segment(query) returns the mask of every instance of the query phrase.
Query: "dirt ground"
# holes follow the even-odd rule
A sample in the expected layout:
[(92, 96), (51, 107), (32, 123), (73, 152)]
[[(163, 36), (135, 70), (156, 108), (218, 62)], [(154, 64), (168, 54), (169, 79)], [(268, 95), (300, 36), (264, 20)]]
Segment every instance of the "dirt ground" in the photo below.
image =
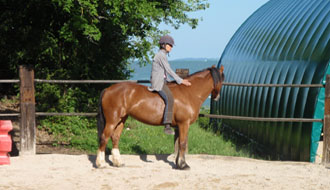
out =
[(10, 157), (11, 165), (0, 165), (0, 189), (4, 190), (17, 189), (33, 190), (38, 189), (47, 189), (51, 190), (64, 189), (98, 189), (102, 190), (131, 189), (201, 189), (223, 189), (227, 190), (242, 189), (280, 189), (309, 189), (328, 190), (330, 186), (330, 170), (320, 164), (301, 162), (265, 161), (243, 158), (219, 156), (201, 155), (187, 155), (187, 163), (191, 166), (191, 170), (186, 171), (182, 171), (174, 169), (174, 157), (171, 155), (121, 155), (126, 166), (119, 168), (110, 166), (111, 161), (108, 158), (109, 167), (102, 169), (95, 168), (95, 155), (40, 154), (30, 156)]
[[(175, 170), (174, 155), (121, 155), (126, 166), (119, 168), (111, 166), (111, 157), (107, 156), (107, 160), (109, 167), (102, 169), (95, 168), (96, 155), (88, 155), (83, 152), (62, 147), (55, 147), (46, 144), (52, 140), (48, 135), (41, 131), (37, 131), (37, 154), (30, 156), (14, 156), (10, 158), (11, 165), (0, 165), (0, 190), (28, 190), (45, 189), (50, 190), (65, 189), (93, 189), (102, 190), (133, 189), (153, 189), (157, 190), (165, 189), (222, 189), (226, 190), (245, 189), (249, 190), (262, 189), (313, 189), (326, 190), (330, 189), (330, 170), (321, 165), (322, 144), (320, 144), (318, 155), (316, 159), (316, 163), (298, 162), (270, 161), (266, 161), (244, 158), (204, 155), (186, 155), (187, 163), (191, 166), (191, 170), (187, 171)], [(16, 140), (18, 134), (16, 123), (14, 123)]]

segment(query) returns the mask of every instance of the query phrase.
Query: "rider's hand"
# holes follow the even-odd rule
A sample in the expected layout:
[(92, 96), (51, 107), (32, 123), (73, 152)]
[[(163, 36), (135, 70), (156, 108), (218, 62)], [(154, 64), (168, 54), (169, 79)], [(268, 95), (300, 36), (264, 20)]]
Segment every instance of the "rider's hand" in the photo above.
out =
[(183, 84), (187, 86), (191, 86), (191, 84), (187, 79), (183, 79), (182, 81), (182, 85)]

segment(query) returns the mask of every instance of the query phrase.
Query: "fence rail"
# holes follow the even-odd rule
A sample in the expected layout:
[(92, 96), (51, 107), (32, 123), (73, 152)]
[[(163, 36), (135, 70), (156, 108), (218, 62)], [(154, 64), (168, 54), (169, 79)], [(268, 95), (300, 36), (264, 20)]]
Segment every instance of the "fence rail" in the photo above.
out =
[[(258, 121), (281, 122), (323, 122), (322, 119), (298, 118), (261, 118), (257, 117), (235, 116), (224, 115), (204, 114), (200, 114), (199, 117), (204, 117), (222, 119), (244, 120), (249, 121)], [(146, 83), (150, 83), (150, 80), (52, 80), (38, 79), (34, 79), (34, 83), (42, 83), (65, 84), (111, 84), (125, 82)], [(223, 85), (228, 86), (232, 86), (255, 87), (284, 87), (305, 88), (320, 88), (325, 87), (325, 84), (262, 84), (240, 83), (230, 83), (224, 82)], [(41, 112), (36, 112), (35, 115), (38, 116), (82, 116), (93, 117), (97, 115), (97, 113), (75, 113)], [(0, 80), (0, 83), (18, 83), (20, 80), (13, 79), (15, 80)], [(18, 113), (5, 114), (0, 114), (0, 116), (20, 116), (20, 114)]]
[(3, 79), (5, 80), (0, 80), (0, 83), (18, 83), (21, 81), (18, 79), (7, 79), (9, 80)]
[(20, 116), (20, 113), (2, 113), (1, 112), (0, 117), (16, 117)]
[[(301, 118), (263, 118), (257, 117), (237, 116), (224, 115), (206, 114), (199, 114), (199, 117), (203, 117), (219, 119), (229, 119), (236, 120), (255, 121), (276, 122), (318, 122), (323, 123), (324, 119)], [(35, 112), (35, 116), (37, 117), (48, 116), (79, 116), (92, 117), (96, 117), (98, 113), (94, 112), (86, 113), (68, 113), (48, 112)], [(11, 117), (15, 117), (20, 116), (20, 113), (7, 113), (3, 114), (0, 114), (0, 118), (2, 116)]]
[(239, 120), (254, 121), (258, 121), (275, 122), (321, 122), (322, 124), (323, 120), (322, 119), (318, 119), (302, 118), (267, 118), (253, 117), (237, 116), (223, 115), (205, 114), (199, 114), (199, 117), (204, 117), (220, 119), (228, 119)]
[[(20, 66), (20, 79), (6, 80), (0, 80), (0, 83), (20, 83), (20, 113), (1, 113), (0, 117), (20, 117), (21, 139), (21, 153), (26, 154), (35, 154), (35, 117), (50, 116), (84, 116), (93, 117), (97, 116), (97, 113), (59, 113), (39, 112), (35, 112), (35, 106), (34, 87), (35, 83), (50, 83), (69, 84), (94, 83), (110, 84), (124, 82), (149, 83), (151, 82), (148, 80), (54, 80), (34, 79), (34, 70), (26, 66)], [(253, 121), (280, 122), (319, 122), (324, 123), (324, 139), (323, 156), (322, 160), (325, 165), (330, 165), (330, 76), (328, 74), (326, 84), (251, 84), (229, 83), (224, 82), (223, 85), (228, 86), (258, 87), (278, 87), (301, 88), (326, 88), (325, 103), (325, 115), (324, 120), (320, 119), (306, 118), (264, 118), (256, 117), (234, 116), (224, 115), (204, 114), (200, 114), (199, 117), (204, 117), (222, 119), (229, 119)]]
[(63, 113), (47, 112), (36, 112), (36, 116), (84, 116), (93, 117), (97, 116), (97, 113), (96, 112), (94, 113), (95, 112), (91, 113)]
[(325, 84), (250, 84), (244, 83), (246, 84), (238, 83), (228, 83), (224, 82), (223, 85), (231, 86), (235, 86), (252, 87), (287, 87), (304, 88), (320, 88), (325, 87)]
[(50, 80), (38, 79), (34, 79), (34, 82), (41, 83), (54, 83), (75, 84), (82, 83), (80, 84), (87, 83), (92, 83), (109, 84), (125, 82), (145, 83), (150, 83), (150, 81), (148, 80)]
[[(98, 84), (96, 83), (103, 84), (109, 84), (125, 82), (146, 83), (150, 83), (150, 80), (52, 80), (38, 79), (34, 79), (35, 84), (36, 83), (40, 83), (67, 84), (88, 84), (86, 83), (93, 84)], [(225, 86), (232, 86), (253, 87), (283, 87), (302, 88), (324, 88), (326, 84), (264, 84), (244, 83), (233, 83), (223, 82), (224, 87)], [(0, 83), (18, 83), (21, 81), (17, 79), (9, 80), (11, 79), (7, 80), (0, 80)]]

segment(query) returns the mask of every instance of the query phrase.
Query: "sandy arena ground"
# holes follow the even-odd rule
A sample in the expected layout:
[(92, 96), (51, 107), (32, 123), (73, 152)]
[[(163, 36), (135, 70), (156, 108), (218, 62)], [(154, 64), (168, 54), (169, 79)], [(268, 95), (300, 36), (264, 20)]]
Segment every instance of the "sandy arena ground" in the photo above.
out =
[[(174, 169), (174, 157), (170, 155), (121, 155), (126, 166), (119, 168), (109, 166), (108, 168), (100, 169), (95, 169), (95, 155), (76, 155), (54, 154), (39, 154), (31, 156), (10, 157), (11, 165), (0, 165), (0, 190), (16, 189), (25, 190), (65, 190), (69, 189), (90, 190), (94, 189), (101, 190), (114, 190), (121, 189), (125, 190), (138, 189), (153, 189), (157, 190), (168, 189), (178, 189), (182, 190), (189, 189), (215, 189), (230, 190), (239, 189), (250, 190), (262, 189), (281, 190), (286, 189), (290, 190), (295, 189), (307, 189), (330, 190), (330, 170), (320, 164), (301, 162), (265, 161), (243, 158), (219, 156), (201, 155), (187, 155), (186, 160), (191, 167), (190, 171), (182, 171)], [(109, 159), (106, 160), (110, 163)]]

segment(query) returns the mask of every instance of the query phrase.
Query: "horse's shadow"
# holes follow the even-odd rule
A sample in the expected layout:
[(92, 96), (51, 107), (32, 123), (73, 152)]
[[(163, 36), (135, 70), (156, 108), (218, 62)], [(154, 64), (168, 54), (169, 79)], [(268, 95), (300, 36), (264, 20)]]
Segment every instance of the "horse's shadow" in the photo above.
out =
[[(93, 168), (97, 168), (96, 163), (96, 155), (88, 155), (88, 160), (92, 163), (93, 167)], [(105, 159), (106, 163), (109, 163), (110, 166), (113, 166), (113, 164), (111, 160), (110, 160), (108, 156), (106, 156)]]
[[(176, 166), (174, 162), (170, 161), (169, 161), (168, 157), (172, 155), (168, 154), (156, 154), (155, 156), (157, 161), (161, 161), (160, 160), (168, 164), (173, 168), (171, 169), (176, 169)], [(88, 160), (92, 163), (93, 167), (93, 168), (97, 168), (96, 163), (96, 155), (88, 155)], [(150, 160), (148, 160), (148, 155), (146, 154), (142, 154), (139, 156), (141, 160), (148, 163), (152, 163), (152, 161)], [(113, 164), (111, 160), (108, 158), (111, 156), (106, 156), (105, 159), (106, 162), (109, 163), (110, 166), (113, 166)], [(109, 155), (108, 153), (107, 155)]]
[[(134, 147), (133, 145), (133, 150), (138, 154), (140, 155), (140, 159), (145, 162), (148, 162), (149, 163), (153, 161), (147, 159), (147, 155), (148, 156), (146, 151), (141, 148), (140, 146), (136, 145)], [(170, 162), (168, 159), (168, 156), (169, 158), (170, 154), (161, 154), (163, 155), (158, 154), (160, 155), (155, 155), (156, 159), (156, 160), (160, 161), (159, 160), (165, 161), (164, 162), (169, 164), (169, 165), (173, 167), (171, 168), (176, 168), (176, 164), (175, 166), (174, 162)]]
[[(168, 164), (173, 168), (171, 169), (176, 169), (176, 166), (174, 162), (173, 161), (169, 161), (168, 157), (172, 155), (170, 154), (156, 154), (155, 156), (157, 161), (161, 161), (160, 160)], [(153, 161), (148, 161), (147, 158), (148, 155), (140, 155), (140, 159), (147, 162), (151, 162)]]

